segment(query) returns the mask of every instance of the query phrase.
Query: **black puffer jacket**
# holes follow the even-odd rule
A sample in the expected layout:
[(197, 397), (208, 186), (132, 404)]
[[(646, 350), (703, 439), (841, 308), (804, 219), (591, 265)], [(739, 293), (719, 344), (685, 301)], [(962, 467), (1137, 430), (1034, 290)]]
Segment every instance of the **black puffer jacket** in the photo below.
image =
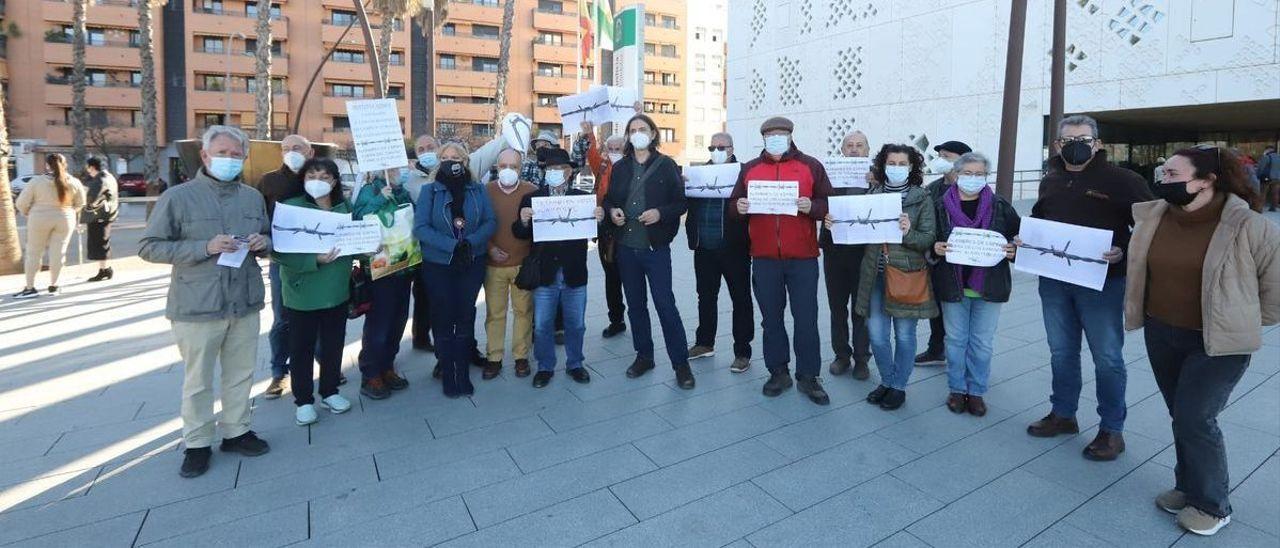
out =
[[(938, 258), (930, 251), (929, 255), (931, 259), (940, 259), (931, 269), (931, 280), (936, 297), (942, 302), (959, 302), (964, 295), (962, 283), (957, 278), (954, 266), (942, 258)], [(1010, 261), (1006, 259), (994, 266), (988, 267), (983, 283), (983, 301), (1002, 303), (1008, 301), (1011, 293), (1011, 283)], [(1020, 217), (1010, 203), (1000, 196), (994, 196), (995, 200), (991, 224), (987, 229), (1000, 233), (1009, 241), (1020, 232)], [(936, 206), (936, 225), (937, 241), (945, 242), (949, 239), (953, 226), (944, 202), (940, 199)]]

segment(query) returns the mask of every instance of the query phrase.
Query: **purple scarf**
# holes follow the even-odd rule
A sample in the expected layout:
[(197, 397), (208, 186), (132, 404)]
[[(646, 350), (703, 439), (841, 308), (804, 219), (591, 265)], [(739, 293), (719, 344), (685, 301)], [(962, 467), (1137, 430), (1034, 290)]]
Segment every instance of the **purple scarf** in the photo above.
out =
[[(992, 220), (995, 200), (993, 191), (988, 187), (984, 187), (978, 198), (977, 219), (970, 219), (963, 210), (958, 186), (954, 184), (944, 192), (943, 201), (953, 227), (988, 229)], [(964, 286), (979, 293), (983, 292), (986, 268), (978, 267), (970, 267), (970, 271), (967, 281), (963, 275), (963, 267), (959, 265), (954, 265), (956, 280), (964, 280)]]

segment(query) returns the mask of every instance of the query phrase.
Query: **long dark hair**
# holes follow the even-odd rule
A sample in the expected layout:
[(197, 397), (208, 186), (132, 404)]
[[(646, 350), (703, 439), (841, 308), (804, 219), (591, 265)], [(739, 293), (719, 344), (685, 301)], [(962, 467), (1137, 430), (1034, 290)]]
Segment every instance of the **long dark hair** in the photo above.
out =
[(1187, 158), (1194, 167), (1194, 178), (1208, 180), (1210, 174), (1214, 175), (1213, 186), (1215, 191), (1234, 194), (1245, 200), (1254, 211), (1262, 212), (1262, 198), (1253, 188), (1245, 167), (1238, 156), (1231, 151), (1220, 147), (1200, 146), (1178, 150), (1174, 155)]
[(907, 155), (910, 163), (910, 170), (907, 182), (908, 186), (921, 186), (923, 182), (923, 169), (924, 159), (920, 151), (913, 146), (902, 144), (885, 144), (875, 156), (871, 170), (877, 181), (882, 185), (888, 181), (884, 171), (888, 155), (895, 153), (903, 153)]
[(60, 205), (66, 205), (71, 202), (72, 196), (72, 190), (69, 182), (70, 177), (67, 171), (67, 162), (64, 155), (57, 153), (51, 153), (46, 155), (45, 160), (46, 167), (50, 171), (50, 175), (54, 182)]
[(659, 154), (658, 150), (660, 143), (660, 133), (656, 124), (653, 119), (644, 114), (637, 114), (630, 118), (624, 128), (623, 134), (626, 140), (624, 151), (624, 155), (628, 157), (634, 157), (635, 149), (631, 143), (629, 137), (630, 133), (629, 128), (634, 121), (639, 120), (643, 122), (649, 127), (652, 134), (652, 139), (648, 148), (648, 151), (653, 154)]
[[(326, 158), (313, 158), (305, 161), (296, 174), (299, 189), (303, 187), (308, 173), (314, 170), (327, 172), (334, 180), (329, 196), (331, 207), (336, 206), (344, 201), (342, 182), (340, 171), (337, 165), (333, 160)], [(314, 198), (303, 190), (303, 195), (308, 201), (315, 202)]]

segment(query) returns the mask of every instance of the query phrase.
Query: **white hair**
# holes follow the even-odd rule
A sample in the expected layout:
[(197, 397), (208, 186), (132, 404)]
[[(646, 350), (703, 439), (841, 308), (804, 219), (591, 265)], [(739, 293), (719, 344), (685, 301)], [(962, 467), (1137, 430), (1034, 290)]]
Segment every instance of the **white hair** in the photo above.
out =
[(612, 143), (620, 143), (625, 145), (626, 141), (626, 137), (619, 135), (615, 135), (608, 137), (605, 141), (606, 146)]
[(1097, 138), (1099, 134), (1097, 121), (1093, 118), (1089, 116), (1081, 114), (1077, 114), (1063, 118), (1058, 125), (1058, 133), (1061, 134), (1063, 128), (1070, 126), (1085, 126), (1090, 128), (1092, 137)]
[(291, 138), (296, 139), (302, 142), (302, 144), (309, 148), (311, 147), (311, 142), (305, 137), (301, 135), (297, 134), (292, 134), (284, 137), (281, 141), (282, 142)]
[(723, 138), (732, 146), (734, 142), (732, 135), (726, 132), (717, 132), (710, 136), (710, 141), (714, 141), (718, 138)]
[(202, 144), (202, 149), (207, 150), (211, 147), (212, 142), (219, 137), (228, 137), (236, 140), (241, 147), (243, 153), (247, 154), (249, 150), (249, 139), (245, 133), (238, 128), (222, 125), (212, 125), (203, 134), (201, 138)]
[(983, 171), (989, 173), (991, 165), (989, 159), (983, 154), (976, 152), (969, 152), (961, 155), (953, 164), (952, 171), (958, 173), (962, 170), (963, 166), (972, 163), (979, 163), (983, 165)]

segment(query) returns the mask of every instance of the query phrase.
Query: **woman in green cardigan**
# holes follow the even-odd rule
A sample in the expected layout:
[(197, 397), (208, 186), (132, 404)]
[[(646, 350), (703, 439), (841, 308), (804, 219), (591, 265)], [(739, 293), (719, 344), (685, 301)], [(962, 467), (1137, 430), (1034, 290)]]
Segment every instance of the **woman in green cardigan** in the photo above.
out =
[[(334, 249), (325, 254), (295, 253), (273, 253), (281, 268), (283, 306), (290, 325), (290, 380), (296, 406), (296, 423), (301, 427), (318, 421), (313, 392), (313, 362), (318, 358), (320, 365), (320, 405), (337, 415), (350, 410), (352, 404), (338, 393), (339, 380), (345, 336), (351, 265), (351, 256), (339, 256), (340, 250)], [(330, 159), (310, 159), (300, 169), (305, 193), (288, 198), (281, 203), (292, 206), (351, 214), (350, 204), (344, 200), (337, 165)]]

